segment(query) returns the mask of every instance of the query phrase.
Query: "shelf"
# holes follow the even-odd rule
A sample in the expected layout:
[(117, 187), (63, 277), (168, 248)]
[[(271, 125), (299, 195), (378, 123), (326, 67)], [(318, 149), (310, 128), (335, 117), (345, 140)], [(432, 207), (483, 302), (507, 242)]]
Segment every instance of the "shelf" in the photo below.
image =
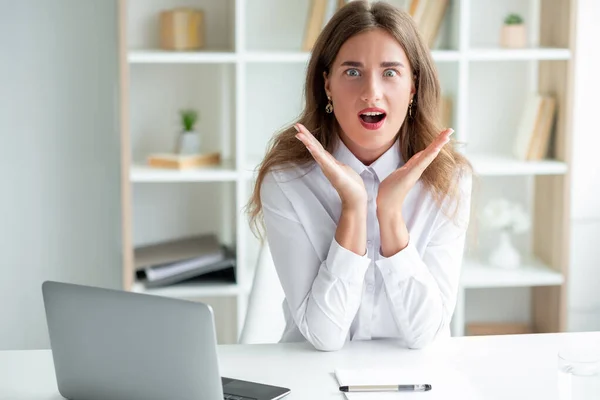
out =
[(466, 156), (473, 166), (476, 174), (488, 176), (502, 176), (525, 175), (558, 175), (565, 174), (568, 169), (567, 164), (563, 162), (553, 160), (531, 161), (523, 161), (506, 156), (491, 154), (467, 154)]
[(561, 285), (564, 281), (563, 276), (558, 272), (549, 268), (539, 261), (535, 261), (527, 264), (517, 269), (504, 269), (490, 266), (480, 262), (472, 260), (466, 260), (463, 266), (462, 274), (460, 283), (463, 288), (489, 288), (512, 287), (553, 286)]
[(227, 296), (235, 296), (245, 292), (239, 284), (227, 282), (185, 282), (165, 287), (148, 289), (140, 282), (135, 282), (132, 288), (132, 292), (175, 298), (186, 299), (194, 299), (204, 297)]
[[(467, 59), (471, 61), (500, 61), (523, 60), (567, 60), (571, 58), (571, 53), (569, 49), (557, 48), (538, 48), (508, 49), (491, 47), (489, 48), (474, 48), (467, 51), (466, 54)], [(252, 51), (240, 55), (241, 59), (250, 62), (298, 62), (307, 63), (311, 54), (307, 52), (287, 52), (283, 51), (279, 52), (268, 51), (264, 52), (258, 51)], [(461, 59), (461, 52), (454, 50), (432, 50), (431, 53), (434, 61), (441, 62), (457, 61)]]
[(220, 51), (195, 51), (191, 52), (183, 51), (170, 51), (150, 49), (148, 50), (133, 50), (128, 53), (128, 62), (131, 63), (192, 63), (232, 63), (236, 61), (236, 55), (234, 52)]
[[(248, 62), (254, 62), (256, 63), (261, 62), (268, 63), (266, 62), (294, 63), (298, 62), (307, 63), (310, 57), (310, 52), (284, 52), (286, 51), (277, 52), (269, 51), (271, 52), (252, 51), (242, 54), (240, 58)], [(456, 61), (460, 59), (460, 54), (458, 51), (450, 50), (433, 50), (432, 55), (435, 61)]]
[(571, 58), (571, 53), (569, 49), (557, 48), (533, 48), (515, 49), (493, 48), (473, 48), (467, 51), (467, 58), (471, 61), (483, 61), (536, 60), (567, 60)]
[(460, 52), (455, 50), (432, 50), (431, 53), (434, 60), (435, 61), (441, 62), (446, 61), (458, 61), (460, 58)]
[[(563, 162), (553, 160), (531, 161), (522, 161), (506, 156), (490, 154), (467, 154), (467, 158), (473, 165), (476, 174), (484, 176), (507, 176), (550, 175), (561, 175), (566, 173), (568, 169), (567, 164)], [(244, 179), (250, 179), (255, 176), (254, 168), (258, 165), (258, 161), (254, 163), (249, 162), (243, 173)]]
[(258, 63), (263, 62), (265, 63), (270, 62), (293, 63), (307, 63), (311, 54), (307, 52), (285, 52), (287, 51), (275, 52), (271, 51), (267, 52), (255, 51), (243, 53), (242, 57), (245, 61), (250, 62), (254, 62)]
[(236, 181), (238, 177), (238, 173), (235, 169), (232, 161), (225, 162), (220, 166), (181, 170), (164, 169), (142, 165), (135, 165), (130, 168), (130, 181), (136, 183), (169, 182), (213, 182)]

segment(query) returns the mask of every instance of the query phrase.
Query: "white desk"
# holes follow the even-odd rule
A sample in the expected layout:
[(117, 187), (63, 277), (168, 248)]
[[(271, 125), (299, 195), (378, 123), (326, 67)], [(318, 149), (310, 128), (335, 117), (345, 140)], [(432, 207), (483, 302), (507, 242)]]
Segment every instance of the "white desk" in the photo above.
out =
[[(281, 385), (293, 389), (287, 399), (345, 399), (339, 390), (333, 374), (334, 368), (391, 368), (450, 364), (466, 376), (478, 392), (482, 394), (481, 399), (542, 400), (559, 399), (557, 388), (557, 352), (568, 342), (596, 349), (600, 349), (600, 332), (588, 333), (579, 333), (470, 337), (453, 338), (421, 350), (411, 350), (400, 348), (392, 341), (351, 342), (338, 352), (325, 353), (316, 351), (308, 344), (238, 345), (220, 346), (219, 351), (222, 375), (242, 379)], [(10, 351), (0, 352), (0, 399), (57, 400), (62, 399), (57, 391), (51, 354), (48, 350)], [(459, 399), (460, 393), (437, 393), (434, 398)]]

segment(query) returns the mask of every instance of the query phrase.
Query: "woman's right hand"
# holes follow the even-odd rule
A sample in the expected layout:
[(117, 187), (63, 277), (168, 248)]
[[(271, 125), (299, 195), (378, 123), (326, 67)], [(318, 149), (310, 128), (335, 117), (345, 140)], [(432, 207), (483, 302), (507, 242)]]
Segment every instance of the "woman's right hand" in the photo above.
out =
[(306, 147), (322, 170), (324, 174), (338, 193), (341, 199), (343, 207), (353, 208), (358, 207), (362, 208), (367, 203), (367, 193), (362, 178), (349, 166), (338, 161), (327, 151), (323, 147), (319, 141), (302, 124), (298, 123), (294, 126), (298, 132), (296, 136)]

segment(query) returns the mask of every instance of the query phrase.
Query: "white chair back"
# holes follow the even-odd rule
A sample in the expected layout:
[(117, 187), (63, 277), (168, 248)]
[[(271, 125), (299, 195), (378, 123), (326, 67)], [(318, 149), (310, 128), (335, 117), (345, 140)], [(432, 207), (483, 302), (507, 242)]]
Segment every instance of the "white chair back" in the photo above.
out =
[(277, 343), (281, 338), (285, 326), (285, 322), (282, 307), (282, 303), (284, 299), (284, 295), (271, 255), (268, 244), (265, 240), (259, 252), (253, 283), (248, 302), (247, 314), (245, 320), (244, 326), (240, 338), (240, 343), (246, 344)]

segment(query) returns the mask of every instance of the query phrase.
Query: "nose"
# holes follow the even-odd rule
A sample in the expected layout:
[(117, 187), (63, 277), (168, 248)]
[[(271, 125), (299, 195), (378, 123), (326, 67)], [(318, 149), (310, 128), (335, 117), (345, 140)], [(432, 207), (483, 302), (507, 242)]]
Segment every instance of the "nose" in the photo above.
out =
[(375, 74), (369, 74), (364, 81), (364, 85), (362, 89), (362, 93), (361, 98), (365, 103), (373, 105), (377, 103), (381, 100), (382, 96), (382, 91), (381, 82)]

